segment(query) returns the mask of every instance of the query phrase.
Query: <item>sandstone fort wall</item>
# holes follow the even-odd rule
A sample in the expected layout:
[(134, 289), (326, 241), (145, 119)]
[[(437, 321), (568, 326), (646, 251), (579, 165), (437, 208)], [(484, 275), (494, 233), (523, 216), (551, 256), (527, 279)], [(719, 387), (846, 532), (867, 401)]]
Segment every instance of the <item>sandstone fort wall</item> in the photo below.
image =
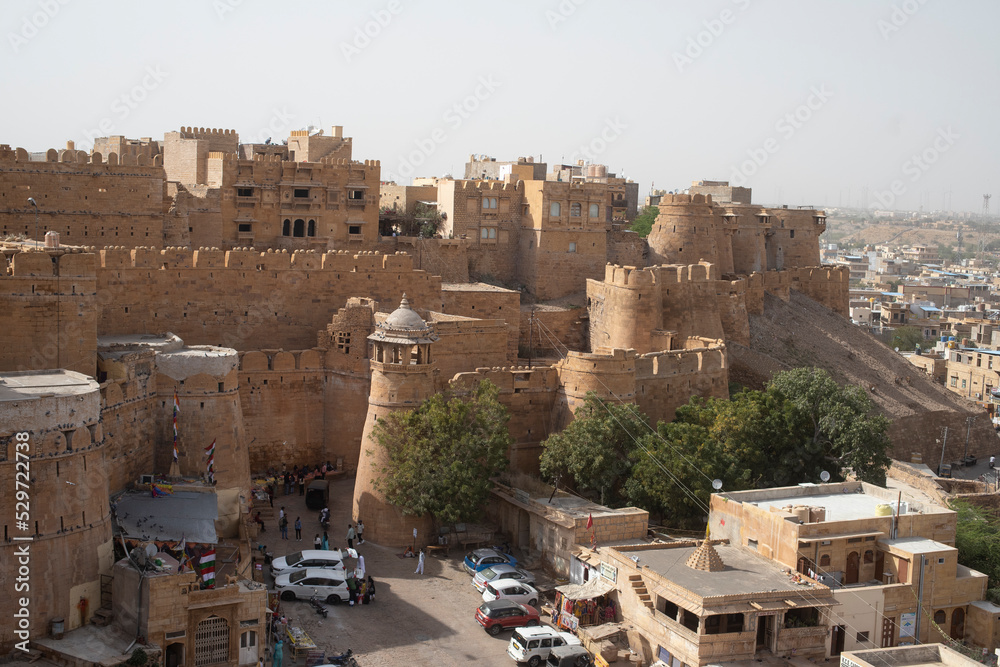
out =
[(10, 255), (0, 255), (0, 302), (5, 314), (5, 344), (0, 347), (0, 371), (62, 368), (92, 375), (96, 373), (97, 297), (95, 255), (77, 252), (50, 251), (46, 252), (22, 252)]
[(323, 329), (337, 309), (344, 306), (350, 296), (369, 295), (377, 300), (398, 303), (404, 291), (416, 307), (441, 310), (441, 279), (413, 269), (409, 255), (285, 252), (232, 251), (142, 248), (100, 250), (98, 290), (111, 290), (115, 300), (100, 307), (97, 326), (103, 335), (172, 331), (189, 344), (215, 344), (242, 350), (267, 348), (304, 349), (315, 343), (317, 331)]
[(50, 148), (47, 161), (31, 161), (26, 151), (0, 144), (0, 236), (21, 234), (34, 240), (36, 233), (36, 208), (26, 201), (32, 197), (37, 205), (37, 235), (42, 238), (47, 231), (59, 232), (62, 242), (80, 245), (120, 244), (132, 246), (163, 243), (166, 180), (159, 155), (152, 159), (142, 156), (108, 154), (106, 159), (99, 153), (89, 155), (83, 151), (67, 150), (61, 154)]

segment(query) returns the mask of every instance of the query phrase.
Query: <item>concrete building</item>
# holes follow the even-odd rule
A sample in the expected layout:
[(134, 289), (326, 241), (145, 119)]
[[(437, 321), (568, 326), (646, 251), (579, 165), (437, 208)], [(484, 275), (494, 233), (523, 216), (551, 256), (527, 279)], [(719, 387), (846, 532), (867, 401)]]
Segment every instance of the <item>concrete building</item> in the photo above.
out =
[(975, 633), (965, 619), (978, 612), (972, 605), (985, 597), (988, 576), (958, 564), (955, 544), (956, 516), (954, 511), (906, 497), (897, 503), (897, 493), (858, 481), (717, 494), (712, 495), (709, 525), (713, 535), (728, 538), (732, 544), (744, 546), (773, 561), (830, 587), (836, 604), (823, 612), (822, 623), (833, 630), (824, 636), (828, 655), (875, 646), (894, 646), (910, 641), (925, 643), (941, 640), (940, 627), (952, 637), (984, 646), (994, 638)]

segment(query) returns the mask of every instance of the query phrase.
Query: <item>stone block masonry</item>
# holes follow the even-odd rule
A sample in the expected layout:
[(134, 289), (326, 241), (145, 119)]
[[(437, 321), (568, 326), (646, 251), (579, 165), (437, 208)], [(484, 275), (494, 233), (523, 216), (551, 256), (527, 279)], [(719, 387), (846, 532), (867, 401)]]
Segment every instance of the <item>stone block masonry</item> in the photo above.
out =
[(242, 350), (273, 348), (302, 349), (315, 344), (317, 331), (324, 329), (337, 309), (343, 307), (350, 296), (367, 295), (381, 302), (398, 302), (405, 291), (415, 307), (441, 311), (441, 279), (413, 269), (410, 256), (374, 253), (259, 252), (251, 249), (230, 251), (144, 248), (131, 250), (118, 248), (101, 250), (97, 289), (113, 291), (114, 300), (101, 306), (97, 323), (102, 336), (171, 330), (189, 344), (215, 344)]

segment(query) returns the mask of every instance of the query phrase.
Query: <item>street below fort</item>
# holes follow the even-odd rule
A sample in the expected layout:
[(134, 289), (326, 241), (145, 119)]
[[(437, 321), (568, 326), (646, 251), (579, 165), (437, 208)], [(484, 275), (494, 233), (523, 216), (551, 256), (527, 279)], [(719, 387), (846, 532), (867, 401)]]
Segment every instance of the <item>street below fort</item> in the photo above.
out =
[[(489, 636), (474, 619), (475, 609), (482, 603), (481, 596), (471, 585), (471, 578), (462, 567), (463, 552), (460, 547), (452, 550), (449, 557), (430, 556), (425, 561), (425, 575), (415, 575), (416, 559), (398, 557), (404, 549), (385, 547), (368, 542), (360, 546), (354, 541), (359, 554), (364, 556), (367, 573), (375, 578), (377, 595), (373, 604), (350, 607), (346, 604), (327, 605), (328, 617), (323, 619), (304, 601), (281, 602), (281, 606), (291, 625), (302, 627), (328, 655), (352, 649), (360, 666), (432, 665), (441, 667), (470, 664), (511, 667), (516, 663), (504, 653), (512, 631), (505, 631), (496, 637)], [(281, 540), (276, 520), (269, 522), (260, 540), (275, 557), (313, 547), (313, 540), (320, 528), (317, 511), (308, 509), (297, 490), (288, 496), (282, 495), (280, 486), (274, 499), (275, 518), (282, 505), (289, 514), (289, 540)], [(331, 483), (330, 506), (331, 511), (330, 538), (331, 548), (346, 548), (346, 532), (350, 521), (354, 481), (352, 477)], [(302, 542), (295, 541), (293, 527), (296, 517), (302, 517)], [(352, 568), (357, 562), (348, 558), (345, 565)], [(269, 588), (273, 590), (273, 580), (265, 574)], [(284, 665), (291, 665), (286, 649)]]

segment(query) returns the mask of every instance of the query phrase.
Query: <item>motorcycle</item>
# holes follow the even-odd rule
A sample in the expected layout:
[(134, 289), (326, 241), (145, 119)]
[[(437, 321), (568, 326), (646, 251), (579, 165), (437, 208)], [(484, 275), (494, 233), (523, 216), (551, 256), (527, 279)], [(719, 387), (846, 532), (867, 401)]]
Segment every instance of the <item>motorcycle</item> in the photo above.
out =
[(327, 658), (328, 664), (340, 667), (358, 667), (358, 664), (353, 657), (353, 649), (349, 649), (345, 652), (338, 655), (331, 656)]
[(314, 596), (307, 599), (307, 600), (317, 614), (322, 616), (323, 618), (327, 618), (328, 614), (328, 609)]

